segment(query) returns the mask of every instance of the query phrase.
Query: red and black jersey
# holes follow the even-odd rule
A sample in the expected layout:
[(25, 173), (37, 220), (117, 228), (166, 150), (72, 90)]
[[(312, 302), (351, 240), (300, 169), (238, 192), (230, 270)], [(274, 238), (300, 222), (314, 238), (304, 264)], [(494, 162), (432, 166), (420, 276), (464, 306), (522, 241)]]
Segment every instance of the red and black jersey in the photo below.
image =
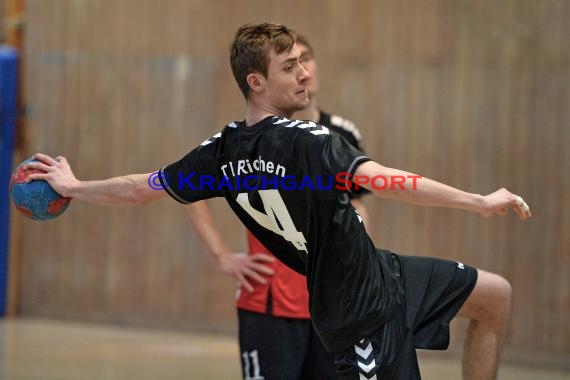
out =
[[(266, 283), (253, 283), (254, 289), (250, 292), (241, 287), (236, 303), (238, 308), (258, 313), (270, 314), (276, 317), (303, 319), (310, 319), (309, 304), (309, 298), (306, 277), (291, 269), (278, 260), (265, 265), (273, 270), (275, 274), (266, 277)], [(262, 253), (271, 255), (271, 252), (252, 234), (248, 230), (247, 234), (248, 250), (248, 254)]]
[(344, 139), (323, 126), (314, 123), (275, 117), (266, 118), (251, 127), (242, 122), (233, 122), (178, 161), (163, 168), (162, 184), (171, 196), (182, 203), (187, 203), (215, 197), (224, 197), (237, 216), (262, 244), (281, 261), (293, 269), (307, 276), (310, 310), (314, 326), (325, 346), (331, 351), (340, 351), (375, 329), (388, 317), (390, 302), (386, 282), (384, 257), (377, 253), (365, 230), (360, 217), (351, 205), (346, 183), (339, 184), (335, 180), (341, 175), (345, 178), (353, 174), (358, 166), (370, 159)]

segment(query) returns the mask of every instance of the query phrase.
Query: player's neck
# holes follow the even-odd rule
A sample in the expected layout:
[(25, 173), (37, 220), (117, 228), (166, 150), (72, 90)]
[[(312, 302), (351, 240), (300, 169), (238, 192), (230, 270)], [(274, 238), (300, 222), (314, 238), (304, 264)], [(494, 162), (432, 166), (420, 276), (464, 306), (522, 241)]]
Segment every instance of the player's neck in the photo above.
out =
[(318, 122), (320, 118), (320, 113), (318, 109), (317, 104), (316, 96), (310, 97), (310, 102), (308, 107), (302, 110), (295, 112), (292, 116), (293, 119), (302, 120), (309, 120), (314, 122)]
[(249, 100), (247, 103), (245, 119), (246, 126), (251, 126), (256, 124), (262, 120), (270, 116), (274, 116), (283, 117), (290, 119), (294, 111), (288, 112), (276, 108), (269, 105), (263, 105), (258, 104), (254, 101)]

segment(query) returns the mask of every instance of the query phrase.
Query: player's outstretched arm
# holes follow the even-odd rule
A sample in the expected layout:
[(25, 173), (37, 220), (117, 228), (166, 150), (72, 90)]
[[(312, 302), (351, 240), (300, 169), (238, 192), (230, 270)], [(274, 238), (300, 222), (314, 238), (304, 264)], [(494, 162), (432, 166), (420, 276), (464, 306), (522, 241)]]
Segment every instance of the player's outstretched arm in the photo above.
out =
[(27, 179), (32, 180), (45, 180), (62, 196), (69, 197), (91, 203), (112, 206), (129, 206), (147, 203), (165, 196), (166, 192), (162, 190), (154, 190), (148, 183), (150, 174), (135, 174), (94, 181), (81, 181), (76, 178), (67, 160), (63, 157), (53, 158), (44, 154), (38, 153), (31, 158), (39, 161), (26, 164), (27, 168), (39, 169), (45, 173), (32, 173)]
[(231, 251), (225, 243), (218, 229), (215, 225), (210, 209), (206, 201), (200, 201), (184, 206), (185, 211), (193, 227), (201, 241), (211, 255), (216, 258), (222, 272), (238, 279), (239, 283), (244, 286), (246, 290), (253, 291), (253, 287), (250, 281), (252, 280), (259, 283), (265, 284), (266, 280), (264, 276), (273, 275), (273, 270), (264, 264), (272, 262), (276, 259), (268, 254), (259, 253), (248, 255), (245, 253), (239, 253)]
[[(366, 188), (372, 191), (379, 197), (399, 200), (409, 203), (427, 206), (445, 207), (469, 210), (478, 213), (484, 217), (488, 217), (495, 214), (504, 215), (509, 209), (513, 209), (520, 219), (525, 220), (531, 217), (530, 208), (523, 199), (503, 188), (485, 196), (466, 192), (433, 180), (404, 171), (383, 166), (373, 161), (368, 161), (358, 166), (354, 178), (361, 178), (360, 182)], [(375, 177), (386, 179), (387, 186), (381, 190), (379, 186), (373, 186)], [(381, 184), (384, 185), (384, 179)]]

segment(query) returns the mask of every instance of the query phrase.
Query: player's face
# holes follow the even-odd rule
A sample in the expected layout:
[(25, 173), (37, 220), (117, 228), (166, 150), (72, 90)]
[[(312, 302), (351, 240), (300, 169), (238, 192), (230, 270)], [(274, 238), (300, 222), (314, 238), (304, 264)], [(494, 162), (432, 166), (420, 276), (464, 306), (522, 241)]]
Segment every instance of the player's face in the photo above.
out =
[(289, 116), (294, 112), (306, 108), (309, 103), (309, 92), (307, 86), (307, 82), (311, 75), (301, 63), (301, 49), (296, 43), (291, 50), (280, 54), (270, 53), (270, 61), (266, 80), (265, 95), (270, 107), (274, 108)]
[(308, 47), (300, 43), (297, 43), (301, 51), (301, 63), (305, 68), (308, 72), (310, 77), (306, 81), (306, 85), (309, 92), (309, 97), (316, 95), (318, 91), (318, 71), (317, 64), (314, 58), (313, 54)]

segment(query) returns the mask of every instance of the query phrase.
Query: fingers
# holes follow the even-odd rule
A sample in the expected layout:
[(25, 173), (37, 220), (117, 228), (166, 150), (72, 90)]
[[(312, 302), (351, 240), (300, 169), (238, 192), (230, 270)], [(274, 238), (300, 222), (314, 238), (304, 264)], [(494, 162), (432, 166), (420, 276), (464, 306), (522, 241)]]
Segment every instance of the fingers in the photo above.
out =
[(274, 270), (270, 267), (264, 264), (272, 263), (276, 260), (273, 256), (261, 253), (254, 254), (248, 255), (246, 259), (248, 267), (254, 269), (256, 272), (265, 274), (270, 276), (274, 274)]
[(263, 262), (270, 263), (275, 261), (276, 259), (275, 257), (262, 253), (256, 253), (248, 256), (253, 260), (257, 262)]
[[(56, 157), (55, 159), (48, 155), (40, 153), (37, 153), (30, 158), (35, 161), (33, 161), (26, 164), (24, 166), (25, 169), (33, 169), (40, 170), (44, 172), (48, 172), (55, 166), (60, 162), (66, 162), (64, 158), (60, 156)], [(34, 178), (37, 179), (39, 178)]]
[(251, 268), (256, 272), (271, 276), (274, 274), (274, 270), (267, 266), (262, 264), (251, 263), (249, 266)]
[(48, 172), (50, 170), (51, 166), (46, 164), (46, 163), (39, 161), (33, 161), (35, 162), (30, 162), (24, 165), (24, 168), (27, 169), (35, 169), (40, 170), (44, 172)]
[[(34, 180), (47, 180), (48, 176), (48, 171), (50, 171), (50, 166), (41, 161), (34, 161), (24, 165), (24, 170), (34, 169), (38, 170), (27, 176), (26, 182), (30, 182)], [(35, 156), (32, 158), (36, 159)]]
[(237, 255), (233, 257), (239, 257), (234, 270), (235, 275), (238, 279), (240, 285), (250, 292), (254, 290), (251, 280), (259, 284), (267, 284), (267, 276), (272, 276), (274, 273), (274, 269), (264, 264), (274, 262), (275, 258), (267, 254), (257, 253), (259, 254), (245, 255)]
[(515, 201), (516, 205), (520, 207), (522, 210), (525, 213), (529, 211), (529, 207), (523, 199), (523, 198), (519, 196), (515, 196)]
[(34, 174), (30, 174), (26, 179), (26, 182), (30, 182), (34, 180), (47, 180), (49, 175), (48, 173), (32, 173)]
[(515, 195), (514, 205), (513, 208), (515, 212), (522, 220), (525, 220), (531, 217), (531, 214), (530, 209), (528, 205), (524, 200), (523, 198), (517, 195)]
[(58, 163), (66, 165), (70, 166), (69, 165), (65, 157), (63, 156), (58, 156), (54, 158)]
[(244, 276), (257, 282), (258, 283), (262, 284), (266, 284), (267, 282), (267, 280), (259, 273), (255, 271), (248, 268), (243, 272)]
[(33, 157), (32, 155), (32, 159), (38, 160), (43, 162), (50, 166), (56, 165), (58, 162), (57, 160), (48, 155), (41, 153), (36, 153)]
[(238, 284), (243, 287), (249, 292), (253, 292), (254, 288), (248, 279), (248, 278), (253, 280), (260, 284), (266, 284), (267, 282), (261, 275), (249, 269), (245, 269), (240, 273), (236, 273), (236, 277), (238, 278)]
[(252, 258), (253, 254), (252, 256), (247, 256), (242, 263), (242, 268), (240, 271), (249, 277), (261, 283), (265, 283), (266, 281), (262, 275), (266, 275), (271, 276), (274, 274), (274, 270), (266, 265), (255, 262)]
[(239, 275), (238, 278), (238, 283), (245, 288), (248, 292), (252, 292), (254, 290), (253, 286), (249, 283), (245, 277), (241, 275)]

